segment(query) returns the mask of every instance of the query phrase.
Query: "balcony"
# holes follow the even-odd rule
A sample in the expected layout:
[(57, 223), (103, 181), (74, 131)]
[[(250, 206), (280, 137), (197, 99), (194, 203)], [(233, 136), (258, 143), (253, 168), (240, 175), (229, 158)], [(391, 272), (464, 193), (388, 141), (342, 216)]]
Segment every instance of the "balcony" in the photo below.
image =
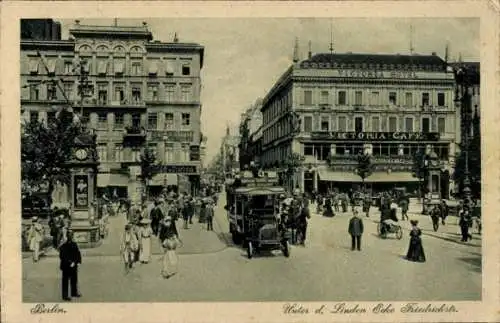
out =
[(126, 146), (136, 146), (144, 144), (146, 140), (147, 133), (145, 128), (138, 125), (134, 125), (136, 126), (130, 126), (125, 128), (123, 132), (123, 145)]

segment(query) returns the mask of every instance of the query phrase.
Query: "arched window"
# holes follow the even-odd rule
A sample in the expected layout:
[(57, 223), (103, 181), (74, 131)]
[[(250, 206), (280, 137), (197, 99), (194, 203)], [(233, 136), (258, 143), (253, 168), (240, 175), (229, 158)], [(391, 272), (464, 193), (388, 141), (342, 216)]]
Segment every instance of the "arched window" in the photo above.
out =
[(81, 47), (80, 45), (79, 51), (82, 52), (91, 52), (91, 47), (88, 45), (82, 45)]

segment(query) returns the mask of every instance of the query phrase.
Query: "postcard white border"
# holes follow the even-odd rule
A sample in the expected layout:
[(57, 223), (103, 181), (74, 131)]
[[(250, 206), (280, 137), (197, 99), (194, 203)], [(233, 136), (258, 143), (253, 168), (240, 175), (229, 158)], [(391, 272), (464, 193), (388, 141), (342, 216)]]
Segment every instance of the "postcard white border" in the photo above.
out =
[[(498, 88), (498, 49), (499, 3), (492, 1), (380, 1), (292, 2), (157, 2), (2, 2), (1, 7), (1, 99), (1, 212), (2, 318), (7, 322), (113, 322), (117, 321), (144, 322), (322, 322), (331, 321), (380, 322), (496, 321), (500, 320), (499, 281), (499, 218), (498, 214), (499, 188), (499, 151), (498, 138), (500, 138)], [(52, 17), (62, 19), (118, 17), (122, 18), (203, 17), (437, 17), (480, 17), (481, 41), (481, 95), (483, 147), (483, 212), (484, 216), (483, 255), (483, 300), (479, 302), (450, 302), (458, 308), (458, 313), (414, 315), (406, 316), (399, 312), (389, 315), (283, 315), (282, 308), (285, 302), (265, 303), (145, 303), (63, 304), (68, 313), (52, 315), (30, 315), (31, 304), (21, 304), (21, 261), (19, 236), (20, 222), (15, 214), (20, 214), (19, 127), (19, 56), (19, 18)], [(310, 308), (319, 306), (323, 303), (303, 303)], [(392, 302), (397, 309), (404, 302)], [(360, 303), (373, 305), (377, 303)]]

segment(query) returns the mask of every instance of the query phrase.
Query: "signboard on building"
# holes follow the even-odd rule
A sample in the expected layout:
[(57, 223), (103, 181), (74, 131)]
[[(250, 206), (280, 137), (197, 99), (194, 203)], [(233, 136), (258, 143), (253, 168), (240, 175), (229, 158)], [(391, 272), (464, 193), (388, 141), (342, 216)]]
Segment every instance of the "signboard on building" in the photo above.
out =
[(194, 165), (161, 165), (160, 167), (159, 165), (156, 171), (160, 173), (165, 173), (186, 174), (197, 174), (197, 167)]
[(168, 131), (151, 131), (151, 140), (156, 141), (162, 141), (166, 136), (166, 140), (172, 142), (192, 142), (194, 138), (194, 134), (193, 131), (176, 131), (170, 130)]
[(416, 132), (311, 132), (311, 138), (314, 139), (345, 140), (356, 141), (438, 141), (440, 137), (439, 133), (429, 132), (430, 133)]

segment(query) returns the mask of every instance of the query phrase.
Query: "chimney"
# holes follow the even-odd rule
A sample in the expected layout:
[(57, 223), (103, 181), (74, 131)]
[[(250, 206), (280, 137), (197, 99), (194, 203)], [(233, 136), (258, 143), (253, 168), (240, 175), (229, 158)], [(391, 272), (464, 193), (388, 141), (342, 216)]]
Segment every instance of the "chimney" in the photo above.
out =
[(308, 55), (308, 59), (311, 59), (312, 55), (312, 51), (311, 47), (312, 47), (311, 41), (309, 41), (309, 48)]

